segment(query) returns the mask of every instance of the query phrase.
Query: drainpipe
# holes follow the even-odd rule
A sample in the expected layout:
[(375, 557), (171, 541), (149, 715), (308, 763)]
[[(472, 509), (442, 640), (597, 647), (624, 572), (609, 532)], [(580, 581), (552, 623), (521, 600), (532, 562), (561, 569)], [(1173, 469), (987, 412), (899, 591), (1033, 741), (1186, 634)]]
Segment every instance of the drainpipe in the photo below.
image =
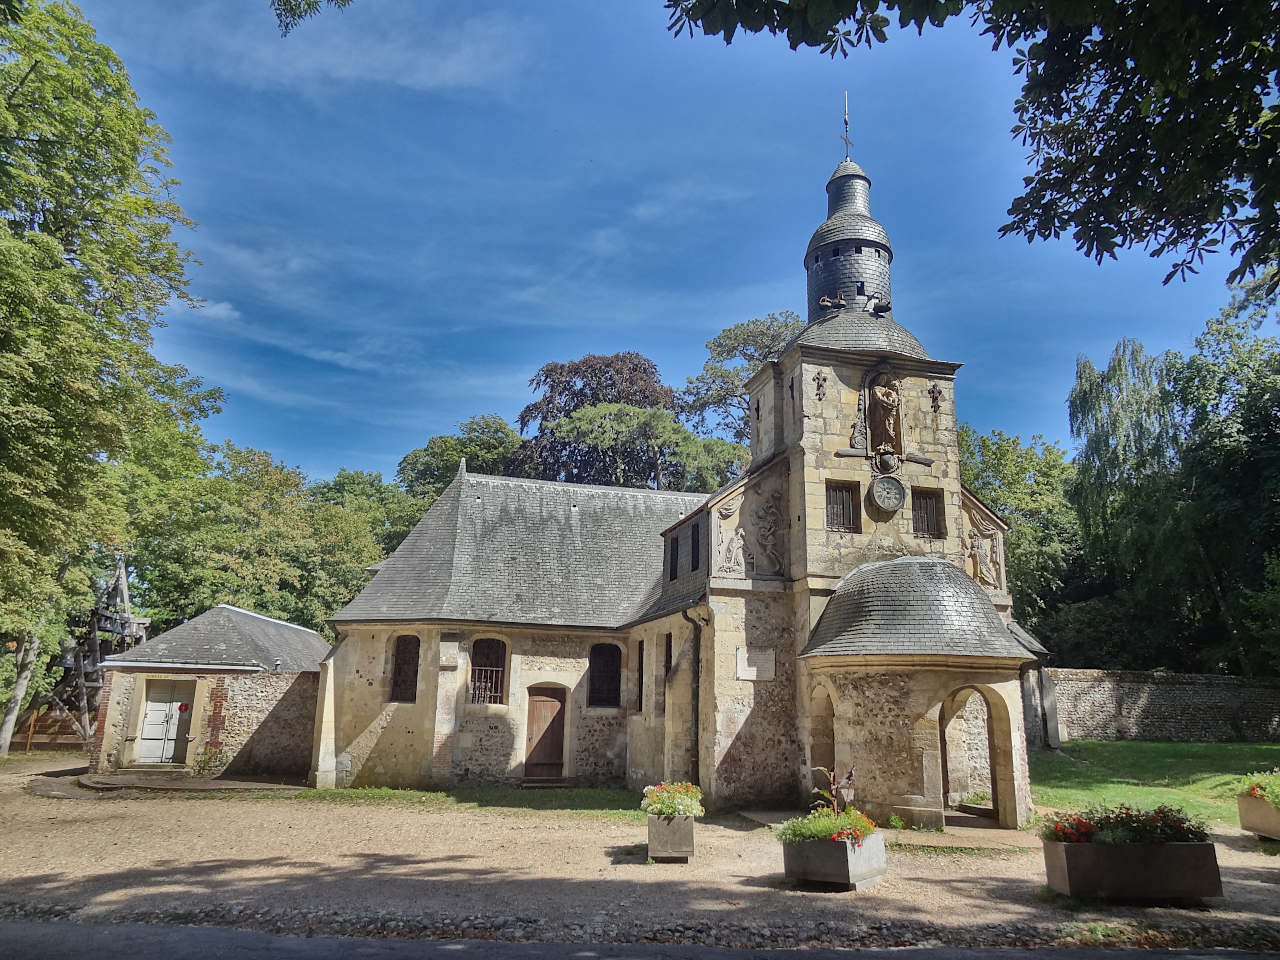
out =
[(692, 781), (700, 786), (700, 688), (702, 620), (690, 617), (687, 610), (681, 610), (681, 616), (692, 626), (691, 651), (691, 688), (692, 728), (691, 735), (694, 758), (692, 776)]

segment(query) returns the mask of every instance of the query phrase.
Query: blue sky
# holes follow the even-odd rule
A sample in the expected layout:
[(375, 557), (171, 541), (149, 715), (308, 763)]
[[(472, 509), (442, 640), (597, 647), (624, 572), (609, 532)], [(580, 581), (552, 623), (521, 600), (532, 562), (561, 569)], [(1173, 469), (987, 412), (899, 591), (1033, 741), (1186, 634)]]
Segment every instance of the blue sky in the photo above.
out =
[(824, 183), (840, 158), (842, 91), (849, 90), (856, 158), (872, 177), (872, 206), (893, 240), (895, 315), (939, 359), (962, 362), (956, 391), (960, 418), (978, 427), (1068, 442), (1064, 403), (1079, 353), (1104, 360), (1120, 336), (1182, 351), (1226, 298), (1224, 260), (1189, 282), (1161, 286), (1164, 267), (1137, 250), (1098, 267), (1069, 243), (996, 238), (1027, 169), (1024, 149), (1008, 136), (1017, 88), (1009, 60), (960, 22), (922, 37), (893, 33), (889, 45), (836, 61), (768, 37), (672, 39), (661, 1), (524, 3), (359, 0), (280, 39), (266, 0), (190, 4), (161, 0), (89, 0), (81, 8), (125, 62), (140, 96), (170, 133), (180, 200), (199, 226), (182, 238), (201, 262), (190, 274), (203, 309), (174, 311), (157, 335), (157, 353), (226, 390), (225, 410), (205, 426), (210, 438), (263, 448), (319, 479), (344, 466), (392, 473), (401, 455), (473, 414), (496, 412), (511, 419), (531, 397), (526, 381), (543, 362), (634, 349), (655, 359), (666, 381), (678, 386), (702, 366), (706, 340), (733, 323), (772, 311), (804, 308), (804, 244), (825, 213)]

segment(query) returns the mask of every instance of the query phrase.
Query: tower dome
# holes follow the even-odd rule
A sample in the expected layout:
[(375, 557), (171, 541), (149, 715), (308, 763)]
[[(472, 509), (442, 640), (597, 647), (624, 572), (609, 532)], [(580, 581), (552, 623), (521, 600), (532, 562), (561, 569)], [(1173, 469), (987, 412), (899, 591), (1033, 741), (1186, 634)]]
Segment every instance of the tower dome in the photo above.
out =
[(827, 183), (828, 218), (817, 228), (809, 242), (804, 260), (807, 277), (807, 320), (812, 323), (846, 304), (856, 310), (869, 310), (875, 301), (891, 302), (890, 266), (893, 255), (889, 237), (883, 226), (872, 216), (869, 203), (870, 179), (858, 164), (847, 158), (838, 165)]

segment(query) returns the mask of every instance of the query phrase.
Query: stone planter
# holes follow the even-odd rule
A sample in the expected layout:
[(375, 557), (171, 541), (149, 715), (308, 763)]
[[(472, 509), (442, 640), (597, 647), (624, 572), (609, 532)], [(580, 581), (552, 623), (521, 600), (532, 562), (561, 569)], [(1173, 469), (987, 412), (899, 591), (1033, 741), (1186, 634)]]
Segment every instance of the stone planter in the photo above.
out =
[(1268, 799), (1257, 798), (1246, 795), (1237, 796), (1239, 818), (1242, 829), (1262, 837), (1280, 840), (1280, 811), (1275, 808)]
[(1215, 848), (1211, 842), (1111, 845), (1092, 843), (1067, 843), (1044, 840), (1043, 845), (1048, 886), (1056, 892), (1074, 897), (1142, 901), (1194, 900), (1223, 896)]
[(802, 882), (834, 886), (847, 890), (863, 890), (879, 882), (884, 878), (887, 867), (884, 836), (877, 832), (865, 838), (859, 847), (848, 841), (817, 840), (783, 844), (784, 873), (787, 877)]
[(689, 815), (661, 816), (649, 814), (648, 819), (648, 857), (657, 862), (687, 862), (694, 852), (694, 817)]

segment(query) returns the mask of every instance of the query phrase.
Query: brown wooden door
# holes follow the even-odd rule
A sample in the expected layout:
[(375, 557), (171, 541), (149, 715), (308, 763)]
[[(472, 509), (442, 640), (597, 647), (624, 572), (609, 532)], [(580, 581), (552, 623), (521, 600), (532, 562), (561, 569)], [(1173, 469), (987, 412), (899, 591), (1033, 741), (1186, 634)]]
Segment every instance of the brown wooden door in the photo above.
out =
[(565, 692), (562, 688), (539, 687), (529, 689), (528, 719), (527, 723), (525, 777), (533, 779), (546, 778), (558, 778), (563, 776), (563, 755)]

